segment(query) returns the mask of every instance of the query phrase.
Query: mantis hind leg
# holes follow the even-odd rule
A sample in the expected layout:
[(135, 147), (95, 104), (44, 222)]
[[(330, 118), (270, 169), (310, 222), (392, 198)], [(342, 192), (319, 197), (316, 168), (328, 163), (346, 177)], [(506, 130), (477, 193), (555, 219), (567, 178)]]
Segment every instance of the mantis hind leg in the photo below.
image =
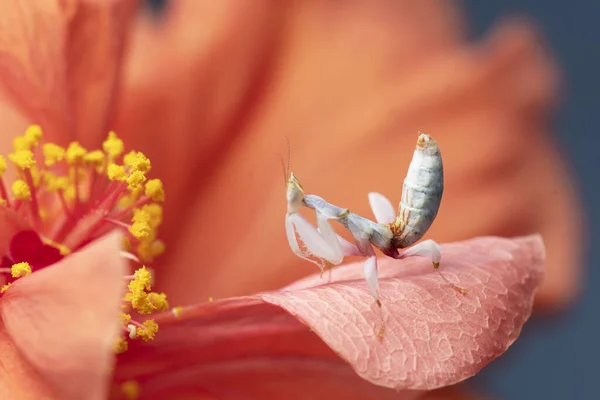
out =
[(458, 286), (447, 279), (439, 269), (442, 256), (442, 249), (434, 240), (429, 239), (418, 243), (415, 245), (399, 253), (397, 249), (390, 251), (386, 251), (385, 254), (396, 259), (402, 259), (413, 256), (418, 256), (428, 258), (431, 260), (434, 268), (443, 281), (450, 285), (455, 290), (462, 294), (466, 294), (468, 290)]

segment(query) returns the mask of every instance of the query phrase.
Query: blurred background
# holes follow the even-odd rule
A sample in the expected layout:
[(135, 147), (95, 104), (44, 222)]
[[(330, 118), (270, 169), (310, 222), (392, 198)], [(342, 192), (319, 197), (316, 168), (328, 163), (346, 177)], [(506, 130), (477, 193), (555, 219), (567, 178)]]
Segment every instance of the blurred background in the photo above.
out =
[(586, 257), (582, 293), (574, 304), (558, 316), (535, 317), (525, 326), (524, 333), (507, 353), (488, 367), (475, 379), (475, 383), (485, 392), (500, 399), (597, 399), (598, 358), (600, 354), (600, 342), (597, 334), (600, 330), (600, 238), (598, 228), (600, 224), (600, 188), (598, 184), (600, 168), (598, 117), (600, 109), (600, 80), (597, 75), (600, 70), (600, 53), (598, 45), (600, 30), (597, 17), (600, 10), (600, 3), (579, 1), (569, 2), (534, 0), (507, 0), (500, 2), (485, 2), (474, 0), (463, 0), (462, 4), (469, 22), (472, 36), (476, 38), (489, 29), (493, 22), (509, 13), (525, 14), (537, 22), (545, 40), (563, 71), (564, 86), (555, 122), (560, 147), (580, 184), (585, 209), (590, 245)]
[[(535, 314), (531, 322), (527, 324), (521, 337), (505, 355), (493, 363), (472, 381), (480, 392), (497, 399), (597, 399), (595, 384), (598, 374), (597, 360), (600, 355), (600, 342), (597, 338), (600, 331), (600, 274), (598, 267), (600, 256), (600, 238), (598, 230), (600, 223), (600, 186), (598, 182), (600, 163), (597, 121), (600, 109), (600, 80), (599, 23), (600, 3), (577, 1), (564, 2), (539, 0), (508, 0), (497, 2), (465, 0), (454, 4), (461, 6), (468, 22), (469, 36), (473, 42), (478, 41), (500, 19), (510, 14), (523, 14), (535, 21), (550, 52), (556, 59), (561, 69), (563, 84), (560, 90), (560, 101), (553, 122), (559, 149), (573, 173), (573, 183), (580, 191), (585, 213), (586, 236), (590, 244), (584, 255), (583, 289), (570, 303), (557, 311)], [(165, 1), (153, 0), (149, 2), (158, 13)], [(555, 212), (575, 216), (577, 210), (563, 209)], [(540, 208), (549, 200), (541, 195), (537, 200)], [(564, 246), (571, 246), (569, 233), (565, 232)], [(566, 265), (561, 268), (577, 268), (577, 265)], [(562, 245), (559, 239), (553, 246)]]

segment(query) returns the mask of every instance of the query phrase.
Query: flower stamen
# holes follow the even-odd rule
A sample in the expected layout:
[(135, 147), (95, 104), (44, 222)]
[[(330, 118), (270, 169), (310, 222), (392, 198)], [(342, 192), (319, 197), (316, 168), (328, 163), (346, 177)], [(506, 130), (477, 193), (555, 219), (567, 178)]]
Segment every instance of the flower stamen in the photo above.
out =
[[(43, 143), (43, 131), (38, 125), (32, 125), (24, 133), (13, 140), (14, 151), (7, 156), (16, 171), (15, 180), (6, 186), (3, 177), (8, 168), (6, 159), (0, 155), (0, 207), (8, 208), (34, 228), (16, 233), (10, 244), (11, 251), (4, 256), (0, 274), (0, 295), (5, 292), (15, 280), (23, 278), (40, 269), (47, 267), (116, 229), (124, 232), (124, 248), (120, 256), (138, 265), (133, 274), (123, 277), (128, 290), (123, 300), (123, 310), (144, 316), (170, 308), (165, 294), (152, 292), (153, 277), (150, 269), (145, 266), (164, 251), (165, 245), (158, 237), (158, 229), (162, 221), (162, 203), (165, 197), (162, 180), (148, 178), (152, 163), (142, 152), (134, 151), (124, 154), (124, 143), (113, 131), (109, 132), (100, 149), (88, 150), (75, 141), (65, 147), (52, 143)], [(158, 324), (152, 319), (133, 320), (130, 314), (122, 313), (121, 320), (125, 335), (115, 340), (115, 353), (127, 351), (129, 339), (152, 340), (158, 331)]]

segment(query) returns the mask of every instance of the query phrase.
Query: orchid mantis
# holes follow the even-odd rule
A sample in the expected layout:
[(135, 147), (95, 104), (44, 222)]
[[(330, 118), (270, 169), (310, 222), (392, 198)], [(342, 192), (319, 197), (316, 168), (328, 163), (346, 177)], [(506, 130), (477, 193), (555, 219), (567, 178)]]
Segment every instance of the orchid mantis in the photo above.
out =
[[(440, 205), (443, 191), (443, 168), (440, 150), (436, 142), (428, 134), (419, 134), (415, 151), (404, 182), (402, 195), (397, 216), (392, 204), (384, 195), (372, 192), (367, 195), (377, 223), (328, 202), (317, 195), (305, 194), (302, 186), (292, 172), (287, 181), (287, 199), (286, 232), (289, 244), (295, 254), (319, 266), (322, 272), (328, 262), (334, 265), (340, 264), (345, 256), (361, 256), (367, 258), (364, 265), (364, 275), (370, 293), (380, 307), (377, 259), (373, 246), (392, 258), (401, 259), (411, 256), (420, 256), (430, 258), (435, 269), (443, 280), (462, 293), (466, 291), (448, 281), (438, 270), (442, 254), (440, 246), (434, 240), (425, 240), (401, 252), (397, 250), (409, 247), (423, 237), (435, 219)], [(339, 221), (352, 235), (356, 244), (350, 243), (334, 232), (329, 220)], [(313, 209), (316, 213), (318, 230), (297, 212), (303, 206)]]

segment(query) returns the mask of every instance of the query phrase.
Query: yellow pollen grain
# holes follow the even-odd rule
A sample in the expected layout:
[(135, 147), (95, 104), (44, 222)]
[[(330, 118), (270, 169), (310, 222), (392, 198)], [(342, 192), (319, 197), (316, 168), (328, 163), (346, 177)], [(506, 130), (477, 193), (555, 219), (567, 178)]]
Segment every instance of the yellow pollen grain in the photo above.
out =
[(108, 166), (107, 173), (108, 178), (113, 181), (119, 181), (124, 182), (127, 178), (127, 174), (126, 174), (124, 166), (115, 164), (113, 163)]
[(95, 168), (98, 173), (101, 173), (104, 167), (105, 160), (105, 156), (103, 152), (99, 150), (95, 150), (85, 154), (83, 159), (86, 166), (90, 166)]
[(148, 299), (152, 304), (156, 310), (160, 311), (164, 311), (168, 309), (169, 307), (168, 302), (166, 298), (166, 294), (162, 293), (161, 293), (152, 292), (148, 294)]
[(118, 205), (120, 209), (125, 209), (131, 206), (135, 203), (135, 198), (131, 195), (127, 195), (120, 197), (118, 201)]
[(138, 329), (138, 337), (140, 337), (145, 341), (149, 341), (154, 339), (155, 335), (158, 331), (158, 324), (153, 320), (147, 320), (143, 322), (144, 329)]
[(125, 301), (131, 301), (131, 307), (139, 313), (142, 314), (152, 314), (156, 309), (148, 297), (148, 293), (144, 292), (144, 290), (138, 286), (134, 288), (130, 287), (131, 292), (125, 295)]
[(31, 149), (27, 141), (24, 136), (18, 136), (13, 139), (13, 147), (15, 152), (25, 150), (31, 150)]
[(131, 151), (124, 156), (123, 160), (124, 164), (132, 169), (132, 171), (138, 171), (146, 173), (151, 169), (151, 164), (149, 159), (141, 152)]
[(213, 297), (209, 297), (208, 300), (209, 304), (210, 303), (214, 302), (214, 298)]
[(154, 201), (159, 202), (163, 202), (165, 198), (165, 195), (162, 181), (159, 179), (153, 179), (146, 182), (145, 189), (145, 195), (149, 197)]
[(140, 397), (141, 389), (139, 383), (134, 380), (129, 380), (122, 383), (120, 389), (126, 400), (136, 400)]
[(29, 169), (36, 165), (36, 161), (35, 161), (33, 153), (29, 150), (19, 150), (9, 154), (8, 157), (19, 169), (24, 170)]
[(84, 159), (85, 155), (87, 154), (87, 150), (80, 145), (77, 141), (75, 141), (70, 143), (65, 153), (65, 157), (66, 161), (70, 164), (74, 164), (81, 163)]
[(114, 131), (110, 131), (108, 135), (106, 140), (102, 144), (102, 148), (105, 153), (109, 155), (112, 160), (120, 155), (121, 155), (124, 149), (123, 140), (119, 139)]
[(122, 325), (126, 326), (131, 320), (131, 315), (123, 312), (120, 312), (120, 320), (122, 324)]
[[(136, 310), (141, 314), (150, 314), (156, 310), (157, 308), (151, 300), (151, 297), (144, 290), (151, 290), (151, 283), (153, 278), (151, 272), (144, 266), (134, 272), (134, 279), (132, 279), (128, 285), (129, 293), (126, 294), (124, 300), (131, 303), (132, 308)], [(157, 298), (153, 295), (155, 302), (160, 305), (161, 299)], [(166, 298), (161, 300), (166, 301)]]
[(134, 280), (138, 282), (147, 290), (151, 290), (151, 285), (153, 277), (152, 276), (151, 272), (144, 266), (141, 268), (137, 269), (134, 273)]
[(163, 253), (164, 253), (166, 247), (164, 243), (160, 240), (154, 240), (150, 241), (146, 240), (142, 240), (137, 247), (137, 253), (140, 259), (145, 262), (149, 262)]
[(132, 151), (134, 150), (131, 151), (124, 155), (123, 159), (124, 165), (131, 167), (133, 165), (136, 155), (136, 151)]
[(129, 232), (136, 238), (140, 240), (141, 240), (150, 236), (152, 232), (152, 228), (150, 226), (147, 222), (139, 221), (141, 222), (134, 222), (130, 228), (129, 227)]
[(6, 292), (11, 285), (11, 283), (7, 283), (9, 284), (6, 284), (0, 288), (0, 293), (2, 293)]
[(29, 187), (25, 181), (21, 180), (15, 180), (12, 185), (12, 189), (15, 199), (20, 200), (31, 200), (31, 192)]
[(140, 294), (141, 293), (146, 293), (142, 291), (144, 290), (132, 286), (131, 282), (128, 286), (131, 292), (127, 292), (124, 297), (124, 301), (127, 302), (133, 302), (134, 298)]
[(65, 152), (64, 148), (53, 143), (47, 143), (42, 146), (42, 149), (46, 166), (51, 166), (64, 159)]
[(29, 275), (32, 271), (30, 265), (26, 262), (20, 262), (22, 263), (17, 263), (12, 265), (11, 270), (11, 274), (13, 278), (20, 278)]
[(152, 203), (154, 204), (150, 204), (144, 205), (141, 209), (141, 211), (147, 213), (151, 227), (156, 228), (161, 224), (163, 216), (163, 207), (158, 204)]
[(115, 354), (121, 354), (127, 351), (128, 349), (128, 344), (127, 340), (123, 337), (117, 337), (115, 341), (113, 349)]
[(153, 232), (153, 230), (150, 223), (151, 219), (150, 214), (144, 210), (136, 209), (133, 214), (131, 227), (129, 228), (129, 232), (136, 238), (140, 240), (145, 239), (151, 236)]
[(59, 190), (63, 190), (67, 189), (69, 182), (68, 178), (63, 176), (55, 176), (52, 172), (48, 171), (42, 171), (42, 181), (44, 184), (46, 189), (50, 192), (55, 192)]
[(129, 190), (134, 190), (141, 186), (145, 182), (146, 178), (145, 173), (141, 171), (137, 170), (136, 170), (131, 173), (127, 179), (128, 187)]
[(42, 137), (43, 133), (41, 127), (38, 125), (30, 125), (27, 129), (24, 135), (24, 137), (25, 141), (30, 148), (38, 145), (39, 142)]
[(150, 314), (156, 311), (156, 307), (152, 303), (149, 298), (148, 294), (142, 291), (141, 292), (137, 292), (132, 295), (131, 302), (132, 306), (139, 314), (146, 315)]
[(3, 176), (7, 169), (7, 165), (6, 161), (4, 157), (0, 155), (0, 177)]

